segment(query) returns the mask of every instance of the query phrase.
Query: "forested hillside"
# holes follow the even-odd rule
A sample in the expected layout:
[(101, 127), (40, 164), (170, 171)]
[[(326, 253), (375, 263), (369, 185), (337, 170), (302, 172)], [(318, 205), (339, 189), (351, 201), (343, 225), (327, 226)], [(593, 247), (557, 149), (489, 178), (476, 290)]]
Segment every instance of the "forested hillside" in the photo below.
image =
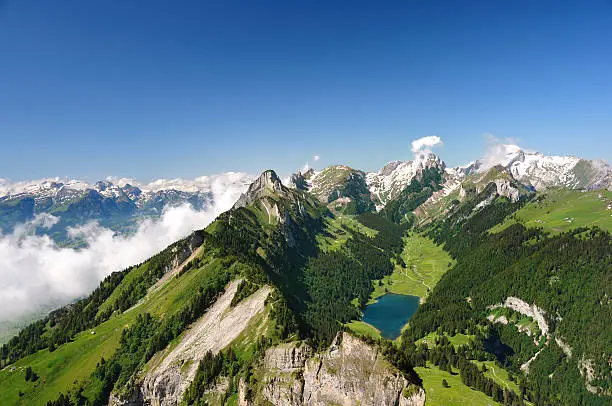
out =
[[(465, 216), (473, 211), (467, 204), (464, 210), (457, 210), (444, 221), (429, 228), (428, 232), (457, 259), (457, 263), (441, 280), (425, 304), (417, 311), (403, 337), (405, 342), (413, 342), (431, 332), (443, 332), (447, 334), (474, 334), (482, 338), (481, 347), (494, 355), (511, 373), (523, 376), (525, 397), (537, 404), (607, 404), (612, 383), (609, 364), (612, 330), (608, 322), (612, 317), (612, 307), (608, 299), (612, 282), (612, 240), (609, 231), (596, 228), (576, 228), (564, 233), (551, 235), (539, 228), (528, 229), (519, 224), (512, 225), (497, 234), (490, 234), (486, 231), (525, 203), (519, 202), (512, 204), (503, 197), (473, 215)], [(521, 325), (529, 316), (526, 311), (507, 322), (513, 311), (505, 313), (502, 324), (492, 308), (504, 303), (509, 298), (517, 298), (534, 308), (540, 309), (543, 316), (541, 323), (548, 331), (535, 330), (528, 335)], [(584, 373), (586, 364), (592, 372)], [(535, 342), (532, 336), (543, 336)]]

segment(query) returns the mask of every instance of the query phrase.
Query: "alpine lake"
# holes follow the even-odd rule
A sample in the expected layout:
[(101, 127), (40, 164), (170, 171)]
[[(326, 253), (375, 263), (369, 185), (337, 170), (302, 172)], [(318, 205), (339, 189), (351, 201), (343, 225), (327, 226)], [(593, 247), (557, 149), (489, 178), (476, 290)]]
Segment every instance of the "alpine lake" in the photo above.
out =
[(418, 308), (420, 303), (420, 298), (416, 296), (388, 293), (378, 298), (376, 302), (369, 305), (364, 309), (362, 320), (378, 329), (383, 337), (393, 340), (397, 338), (401, 333), (402, 329), (408, 322)]

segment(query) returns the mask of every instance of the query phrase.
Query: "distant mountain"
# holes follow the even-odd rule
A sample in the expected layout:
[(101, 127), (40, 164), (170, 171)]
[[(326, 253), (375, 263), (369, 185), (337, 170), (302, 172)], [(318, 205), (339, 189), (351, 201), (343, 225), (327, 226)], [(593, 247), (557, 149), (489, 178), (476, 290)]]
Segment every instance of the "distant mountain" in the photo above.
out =
[(515, 145), (504, 144), (499, 146), (496, 155), (472, 162), (465, 166), (456, 168), (457, 172), (467, 175), (477, 172), (483, 172), (498, 164), (509, 169), (513, 177), (524, 184), (532, 186), (537, 190), (541, 190), (553, 187), (563, 187), (589, 190), (607, 188), (611, 188), (612, 170), (609, 164), (602, 160), (587, 160), (572, 156), (547, 156), (537, 152), (526, 151)]
[(214, 197), (213, 189), (234, 188), (245, 189), (252, 180), (248, 174), (228, 172), (224, 174), (200, 177), (192, 181), (179, 179), (171, 180), (158, 180), (148, 184), (132, 184), (124, 180), (112, 181), (100, 181), (91, 185), (81, 181), (73, 180), (45, 179), (40, 181), (12, 183), (0, 178), (0, 231), (7, 233), (11, 232), (17, 224), (32, 220), (35, 216), (43, 213), (55, 216), (59, 220), (43, 233), (50, 235), (57, 243), (65, 243), (67, 239), (67, 228), (85, 224), (90, 221), (95, 221), (117, 232), (127, 232), (133, 229), (139, 220), (145, 218), (156, 218), (160, 216), (164, 208), (188, 203), (196, 210), (202, 210), (214, 204)]
[[(311, 192), (331, 209), (342, 213), (360, 213), (373, 210), (379, 211), (393, 201), (393, 216), (405, 217), (406, 212), (426, 201), (419, 214), (428, 209), (444, 212), (440, 204), (448, 206), (452, 199), (465, 197), (464, 193), (477, 193), (486, 187), (489, 181), (494, 181), (498, 186), (498, 193), (514, 200), (527, 191), (542, 190), (557, 187), (590, 190), (611, 188), (612, 168), (604, 161), (587, 160), (570, 156), (547, 156), (540, 153), (525, 151), (514, 145), (500, 145), (493, 155), (449, 169), (439, 156), (429, 153), (411, 161), (392, 161), (376, 172), (366, 172), (343, 165), (334, 165), (319, 171), (311, 169), (304, 173), (299, 172), (291, 176), (290, 185), (295, 188)], [(442, 183), (439, 187), (428, 179), (428, 185), (414, 186), (410, 192), (406, 190), (414, 180), (421, 182), (424, 171), (430, 176), (435, 173), (440, 173)], [(423, 191), (424, 186), (429, 188)]]
[(371, 172), (366, 175), (367, 183), (373, 200), (376, 204), (377, 208), (381, 208), (389, 201), (397, 198), (401, 193), (410, 183), (415, 176), (420, 177), (423, 170), (432, 168), (444, 170), (446, 166), (444, 162), (435, 154), (429, 154), (422, 159), (413, 161), (393, 161), (384, 166), (379, 172)]
[[(466, 165), (450, 168), (436, 154), (423, 155), (411, 161), (392, 161), (376, 172), (366, 172), (344, 165), (334, 165), (320, 171), (310, 170), (292, 175), (290, 186), (313, 194), (331, 210), (343, 213), (361, 213), (375, 210), (380, 211), (390, 202), (407, 195), (406, 189), (414, 179), (420, 181), (424, 170), (434, 170), (441, 173), (442, 185), (418, 195), (419, 204), (424, 195), (432, 193), (420, 210), (433, 209), (438, 210), (441, 199), (451, 195), (456, 198), (460, 190), (464, 193), (469, 191), (471, 186), (460, 188), (466, 178), (473, 185), (476, 175), (486, 173), (493, 167), (504, 168), (512, 179), (520, 183), (527, 189), (543, 190), (555, 187), (590, 190), (611, 188), (612, 170), (609, 164), (602, 160), (587, 160), (571, 156), (550, 156), (524, 150), (515, 145), (501, 145), (496, 148), (495, 153)], [(50, 214), (58, 219), (50, 228), (37, 227), (35, 232), (47, 234), (60, 244), (76, 244), (68, 238), (67, 229), (94, 221), (121, 234), (135, 230), (140, 219), (159, 217), (164, 209), (187, 203), (197, 210), (202, 210), (214, 204), (214, 188), (230, 187), (245, 190), (253, 178), (246, 173), (229, 173), (201, 177), (194, 180), (158, 180), (144, 185), (129, 179), (116, 179), (101, 181), (91, 184), (81, 181), (52, 178), (28, 182), (11, 182), (0, 178), (0, 232), (11, 233), (16, 225), (33, 219), (40, 214)], [(396, 215), (404, 216), (415, 204), (402, 204)]]
[(612, 170), (609, 164), (602, 160), (587, 160), (570, 156), (548, 156), (535, 152), (527, 152), (514, 145), (501, 145), (494, 155), (471, 162), (465, 165), (445, 169), (444, 182), (441, 189), (437, 191), (414, 212), (421, 221), (428, 222), (448, 213), (457, 203), (476, 196), (486, 188), (490, 182), (495, 183), (497, 195), (506, 197), (514, 202), (521, 196), (536, 191), (543, 191), (553, 188), (564, 188), (582, 190), (611, 189)]
[(292, 176), (292, 182), (294, 186), (310, 192), (331, 209), (336, 211), (350, 213), (360, 213), (373, 210), (374, 204), (367, 184), (365, 172), (357, 170), (345, 165), (334, 165), (326, 168), (319, 172), (310, 170), (304, 174), (299, 173)]

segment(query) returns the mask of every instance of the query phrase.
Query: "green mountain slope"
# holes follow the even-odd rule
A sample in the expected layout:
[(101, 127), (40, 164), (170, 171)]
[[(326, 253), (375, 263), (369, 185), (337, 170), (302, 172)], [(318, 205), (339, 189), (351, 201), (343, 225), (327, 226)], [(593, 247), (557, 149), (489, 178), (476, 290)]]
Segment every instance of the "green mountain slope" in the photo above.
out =
[[(477, 334), (483, 346), (513, 373), (522, 377), (528, 398), (538, 404), (605, 404), (609, 401), (610, 371), (608, 363), (612, 330), (607, 322), (612, 316), (612, 308), (609, 303), (612, 242), (610, 234), (600, 229), (577, 228), (561, 234), (551, 236), (538, 229), (527, 229), (519, 224), (508, 225), (500, 232), (490, 235), (488, 230), (519, 207), (524, 206), (509, 218), (535, 210), (529, 205), (541, 203), (512, 203), (502, 196), (471, 216), (463, 216), (461, 212), (472, 212), (470, 205), (456, 211), (443, 222), (429, 228), (429, 233), (439, 243), (444, 243), (446, 248), (457, 260), (456, 266), (446, 273), (423, 306), (419, 308), (405, 333), (405, 340), (412, 341), (434, 331)], [(547, 212), (564, 211), (563, 206), (548, 205)], [(585, 374), (585, 365), (590, 372)]]
[(607, 230), (612, 230), (612, 192), (605, 190), (584, 191), (563, 189), (551, 189), (538, 195), (534, 200), (519, 210), (499, 225), (491, 229), (491, 232), (498, 232), (517, 222), (527, 227), (539, 227), (549, 232), (556, 233), (564, 232), (577, 227), (590, 227), (595, 226)]

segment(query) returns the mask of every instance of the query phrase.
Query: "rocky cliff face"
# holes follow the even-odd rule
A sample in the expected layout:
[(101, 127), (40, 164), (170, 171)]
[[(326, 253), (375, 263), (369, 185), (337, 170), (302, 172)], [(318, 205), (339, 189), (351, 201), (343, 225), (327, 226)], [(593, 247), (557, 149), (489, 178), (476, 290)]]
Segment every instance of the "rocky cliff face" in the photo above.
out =
[[(387, 362), (377, 349), (346, 333), (340, 333), (326, 352), (318, 354), (309, 346), (301, 342), (284, 343), (267, 350), (257, 373), (262, 378), (256, 387), (249, 388), (244, 379), (240, 380), (238, 390), (238, 403), (242, 406), (251, 406), (270, 403), (276, 406), (326, 405), (423, 406), (425, 402), (425, 391), (420, 387), (409, 383), (400, 371)], [(209, 350), (216, 352), (236, 336), (233, 332), (215, 338), (217, 330), (205, 316), (201, 326), (195, 326), (179, 344), (148, 372), (132, 395), (122, 398), (111, 396), (109, 406), (135, 406), (148, 405), (159, 406), (180, 404), (185, 389), (192, 380), (199, 358)], [(215, 306), (220, 309), (211, 309), (213, 313), (225, 313), (229, 310), (223, 304), (235, 289), (234, 282)], [(263, 288), (250, 299), (253, 303), (249, 307), (262, 302), (269, 291)], [(228, 387), (222, 382), (210, 389), (210, 393), (224, 394)], [(243, 325), (234, 318), (233, 325)], [(232, 318), (231, 314), (235, 310), (222, 318)]]
[(180, 266), (187, 258), (189, 258), (196, 249), (201, 246), (204, 241), (204, 237), (202, 231), (196, 231), (187, 237), (188, 241), (184, 246), (180, 247), (175, 247), (175, 255), (172, 261), (166, 266), (165, 273)]
[(526, 186), (515, 180), (509, 170), (501, 166), (497, 166), (484, 173), (473, 175), (467, 178), (461, 183), (458, 196), (460, 201), (463, 201), (467, 198), (473, 197), (487, 188), (490, 183), (494, 183), (496, 187), (496, 193), (497, 195), (506, 197), (513, 202), (517, 202), (522, 195), (529, 192), (529, 187)]
[(405, 391), (409, 386), (408, 382), (398, 370), (388, 363), (376, 349), (346, 333), (338, 335), (326, 353), (313, 355), (313, 350), (305, 344), (289, 343), (267, 350), (263, 367), (265, 373), (263, 395), (266, 400), (276, 405), (385, 405), (424, 406), (425, 396), (423, 389), (412, 385), (410, 389)]
[(281, 181), (277, 174), (272, 170), (266, 170), (250, 185), (246, 193), (243, 193), (234, 205), (234, 208), (245, 207), (266, 196), (273, 194), (280, 197), (287, 198), (291, 198), (291, 192), (284, 186), (283, 186)]

